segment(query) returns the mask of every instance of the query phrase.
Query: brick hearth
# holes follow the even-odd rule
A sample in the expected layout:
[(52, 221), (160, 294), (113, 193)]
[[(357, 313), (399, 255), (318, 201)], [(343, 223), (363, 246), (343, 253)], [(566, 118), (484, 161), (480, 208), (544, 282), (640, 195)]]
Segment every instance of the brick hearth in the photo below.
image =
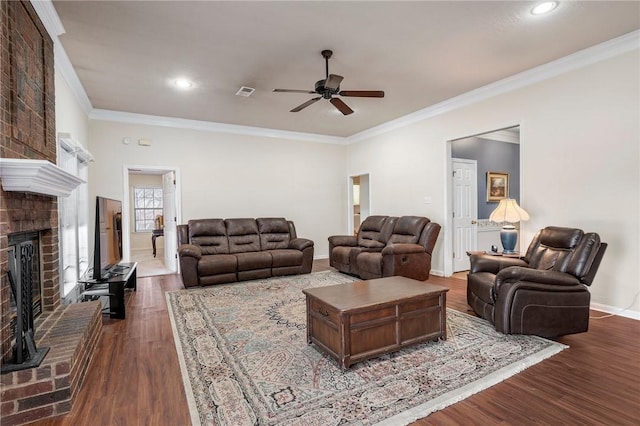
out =
[(1, 375), (2, 393), (0, 413), (3, 425), (15, 425), (27, 423), (39, 419), (67, 413), (71, 410), (73, 400), (81, 386), (88, 366), (102, 330), (101, 302), (88, 302), (77, 304), (72, 304), (58, 308), (53, 312), (45, 313), (38, 319), (36, 340), (38, 348), (50, 347), (49, 352), (39, 367)]

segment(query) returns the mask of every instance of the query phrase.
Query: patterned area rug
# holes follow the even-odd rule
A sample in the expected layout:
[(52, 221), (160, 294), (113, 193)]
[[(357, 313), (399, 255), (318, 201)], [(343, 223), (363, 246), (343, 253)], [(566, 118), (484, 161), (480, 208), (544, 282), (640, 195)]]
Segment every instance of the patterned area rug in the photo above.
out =
[(498, 333), (486, 321), (449, 309), (447, 313), (448, 340), (421, 344), (387, 355), (356, 364), (343, 372), (334, 360), (306, 341), (306, 306), (302, 288), (333, 285), (354, 281), (349, 277), (330, 270), (306, 275), (276, 278), (168, 292), (167, 300), (193, 425), (367, 425), (376, 424), (403, 425), (443, 408), (491, 386), (560, 351), (567, 346), (533, 336), (509, 336)]

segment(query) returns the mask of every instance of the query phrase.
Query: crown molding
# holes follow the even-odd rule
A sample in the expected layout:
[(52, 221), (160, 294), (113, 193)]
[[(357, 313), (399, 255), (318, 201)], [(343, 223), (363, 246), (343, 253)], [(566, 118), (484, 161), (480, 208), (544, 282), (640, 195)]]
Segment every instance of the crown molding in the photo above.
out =
[(426, 108), (347, 137), (347, 144), (355, 143), (406, 126), (506, 93), (570, 72), (607, 59), (640, 49), (640, 29), (627, 34), (585, 49), (551, 62), (514, 75)]
[(202, 121), (170, 117), (158, 116), (99, 109), (93, 109), (89, 115), (89, 118), (94, 120), (111, 121), (135, 124), (139, 124), (213, 132), (255, 136), (332, 144), (345, 144), (345, 138), (318, 134), (287, 131), (281, 130), (248, 126)]
[(399, 118), (371, 128), (347, 137), (341, 137), (212, 122), (94, 109), (58, 37), (65, 31), (51, 0), (30, 0), (33, 6), (54, 41), (54, 54), (56, 66), (67, 82), (87, 116), (92, 119), (151, 125), (217, 132), (278, 138), (330, 144), (351, 144), (407, 126), (493, 97), (519, 89), (610, 58), (640, 49), (640, 30), (635, 31), (537, 67), (487, 85)]
[(84, 113), (88, 115), (93, 108), (89, 99), (65, 50), (59, 40), (59, 36), (66, 32), (57, 12), (55, 9), (51, 0), (31, 0), (31, 3), (52, 40), (54, 44), (54, 60), (55, 66), (60, 72), (78, 101)]
[(59, 35), (65, 33), (65, 30), (57, 12), (54, 7), (51, 0), (31, 0), (30, 2), (51, 38), (55, 40)]

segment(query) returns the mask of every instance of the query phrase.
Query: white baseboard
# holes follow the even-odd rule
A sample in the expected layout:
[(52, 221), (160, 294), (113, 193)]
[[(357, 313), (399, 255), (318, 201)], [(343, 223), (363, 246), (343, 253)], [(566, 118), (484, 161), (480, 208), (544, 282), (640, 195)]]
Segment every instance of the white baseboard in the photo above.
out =
[(314, 256), (314, 258), (312, 259), (317, 260), (327, 259), (330, 257), (327, 255), (317, 255), (319, 256)]
[(430, 274), (435, 276), (444, 277), (444, 271), (440, 270), (433, 270), (433, 268), (430, 272)]
[(621, 309), (619, 308), (597, 303), (590, 303), (590, 309), (615, 315), (633, 319), (640, 320), (640, 311), (635, 311), (628, 309)]

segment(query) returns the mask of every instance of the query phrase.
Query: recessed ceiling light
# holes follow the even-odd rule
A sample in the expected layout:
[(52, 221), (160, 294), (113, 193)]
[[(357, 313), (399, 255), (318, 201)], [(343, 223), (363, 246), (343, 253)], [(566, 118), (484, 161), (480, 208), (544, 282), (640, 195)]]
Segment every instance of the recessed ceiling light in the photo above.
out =
[(186, 89), (192, 87), (192, 82), (184, 78), (179, 78), (175, 80), (174, 83), (178, 88)]
[(532, 9), (531, 8), (531, 13), (534, 15), (540, 15), (548, 13), (555, 9), (558, 5), (558, 1), (547, 1), (549, 2), (544, 2), (539, 4)]

